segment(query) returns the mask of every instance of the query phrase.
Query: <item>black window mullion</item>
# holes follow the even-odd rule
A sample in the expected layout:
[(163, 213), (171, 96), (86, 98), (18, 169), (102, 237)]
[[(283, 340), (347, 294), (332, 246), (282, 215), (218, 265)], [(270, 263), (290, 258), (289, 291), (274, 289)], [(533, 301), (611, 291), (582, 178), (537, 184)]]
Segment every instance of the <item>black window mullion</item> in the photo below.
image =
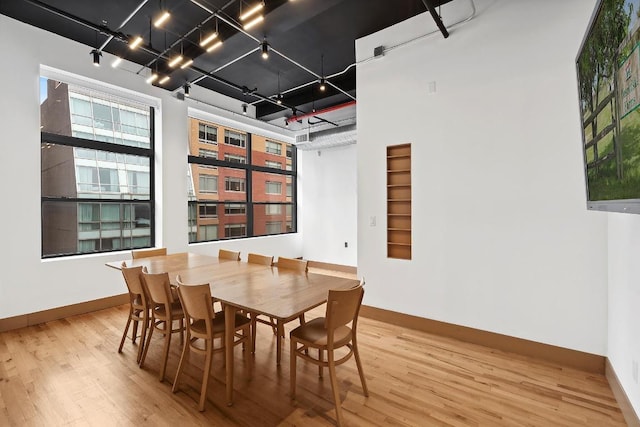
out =
[(156, 210), (155, 191), (155, 111), (154, 107), (150, 107), (150, 142), (151, 150), (149, 162), (150, 184), (150, 199), (151, 203), (150, 210), (150, 243), (151, 247), (155, 247), (155, 214)]
[(247, 214), (246, 237), (253, 237), (254, 233), (253, 218), (254, 218), (253, 199), (252, 172), (253, 174), (252, 155), (252, 133), (247, 133), (246, 143), (247, 153), (247, 167), (245, 175), (246, 181), (246, 192)]

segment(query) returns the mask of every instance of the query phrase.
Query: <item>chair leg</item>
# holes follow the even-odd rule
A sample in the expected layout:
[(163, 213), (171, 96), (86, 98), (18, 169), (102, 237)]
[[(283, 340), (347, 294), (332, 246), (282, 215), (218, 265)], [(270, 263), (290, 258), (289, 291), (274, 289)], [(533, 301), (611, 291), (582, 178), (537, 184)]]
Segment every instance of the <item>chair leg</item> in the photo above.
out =
[(203, 375), (201, 393), (199, 404), (199, 411), (204, 411), (205, 402), (206, 398), (206, 394), (211, 367), (212, 363), (213, 347), (213, 342), (207, 340), (206, 344), (206, 351), (205, 364), (203, 368)]
[(139, 345), (137, 357), (137, 363), (140, 363), (140, 361), (145, 345), (147, 342), (147, 331), (149, 326), (149, 322), (148, 311), (143, 315), (141, 338)]
[[(133, 325), (132, 342), (135, 344), (137, 336), (138, 323), (138, 319), (133, 321)], [(133, 313), (137, 316), (140, 314), (138, 313)]]
[(278, 334), (277, 333), (277, 326), (274, 318), (272, 317), (270, 317), (270, 325), (272, 329), (274, 335)]
[(368, 390), (360, 358), (356, 340), (355, 333), (352, 340), (353, 344), (353, 350), (356, 363), (360, 378), (363, 390), (364, 396), (367, 397), (369, 396)]
[(290, 397), (292, 400), (295, 399), (296, 385), (296, 363), (297, 355), (296, 351), (297, 343), (295, 338), (291, 337), (290, 340)]
[(129, 317), (128, 317), (124, 331), (118, 350), (118, 353), (121, 353), (122, 351), (123, 346), (126, 339), (129, 327), (131, 322), (131, 318), (132, 312), (130, 311)]
[(163, 359), (159, 376), (159, 381), (163, 383), (166, 370), (166, 366), (167, 364), (170, 345), (172, 333), (172, 320), (168, 320), (164, 322), (165, 324), (165, 334), (164, 341), (165, 339)]
[(327, 349), (328, 361), (328, 365), (331, 383), (336, 411), (336, 420), (338, 426), (342, 425), (342, 416), (340, 396), (336, 374), (334, 354), (332, 349)]
[(155, 324), (155, 320), (153, 317), (151, 321), (149, 335), (146, 341), (147, 341), (143, 351), (141, 359), (139, 365), (140, 368), (143, 368), (149, 346), (151, 343), (152, 336), (156, 325)]
[(323, 378), (323, 365), (322, 367), (323, 357), (324, 353), (322, 348), (319, 348), (318, 351), (318, 359), (320, 363), (318, 366), (319, 372), (319, 378)]
[(185, 363), (189, 356), (189, 344), (190, 338), (188, 335), (188, 333), (183, 346), (183, 350), (181, 356), (176, 374), (172, 388), (172, 393), (176, 393), (178, 389), (178, 385), (180, 377), (184, 368)]

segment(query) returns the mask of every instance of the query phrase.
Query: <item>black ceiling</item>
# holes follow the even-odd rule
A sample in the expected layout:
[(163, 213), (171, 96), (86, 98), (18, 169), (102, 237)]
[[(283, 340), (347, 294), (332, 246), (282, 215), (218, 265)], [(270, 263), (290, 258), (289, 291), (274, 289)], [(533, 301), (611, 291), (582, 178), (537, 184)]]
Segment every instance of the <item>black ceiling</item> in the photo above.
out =
[[(157, 69), (158, 73), (170, 75), (170, 80), (162, 86), (169, 90), (179, 90), (189, 82), (255, 105), (258, 118), (267, 121), (292, 116), (292, 107), (302, 114), (353, 101), (356, 95), (355, 40), (426, 11), (425, 4), (444, 3), (448, 1), (396, 0), (264, 0), (264, 21), (245, 33), (239, 20), (240, 7), (244, 12), (259, 1), (253, 0), (1, 0), (0, 13), (87, 45), (87, 61), (91, 60), (91, 49), (100, 49), (141, 65), (138, 71), (142, 79)], [(216, 23), (223, 45), (208, 54), (199, 45), (200, 39), (215, 29)], [(187, 69), (169, 68), (168, 61), (182, 51), (185, 57), (193, 58), (195, 62)], [(160, 28), (152, 27), (151, 22), (158, 17), (162, 9), (168, 10), (172, 17)], [(130, 50), (127, 42), (139, 34), (145, 41), (137, 50)], [(271, 49), (267, 60), (261, 57), (261, 44), (265, 39)], [(320, 92), (318, 80), (322, 76), (329, 76), (327, 90)], [(278, 81), (283, 97), (282, 106), (275, 103), (275, 97), (279, 92)]]

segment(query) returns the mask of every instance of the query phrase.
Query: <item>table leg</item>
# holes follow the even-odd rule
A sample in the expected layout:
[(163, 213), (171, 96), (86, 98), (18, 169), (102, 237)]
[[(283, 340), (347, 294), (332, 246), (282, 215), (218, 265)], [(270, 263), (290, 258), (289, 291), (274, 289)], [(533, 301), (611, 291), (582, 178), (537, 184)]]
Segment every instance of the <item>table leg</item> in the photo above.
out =
[(233, 404), (233, 382), (234, 360), (234, 338), (235, 320), (236, 308), (228, 304), (224, 304), (225, 326), (225, 347), (226, 383), (227, 405), (230, 406)]
[(284, 333), (284, 325), (282, 321), (278, 320), (277, 323), (277, 365), (279, 366), (281, 361), (282, 349), (282, 340)]

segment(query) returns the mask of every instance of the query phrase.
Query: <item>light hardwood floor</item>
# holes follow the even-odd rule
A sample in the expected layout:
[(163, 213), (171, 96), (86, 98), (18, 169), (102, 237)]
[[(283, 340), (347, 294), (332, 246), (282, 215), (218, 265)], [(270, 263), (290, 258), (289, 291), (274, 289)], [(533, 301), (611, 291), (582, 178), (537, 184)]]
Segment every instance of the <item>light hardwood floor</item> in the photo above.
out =
[[(0, 334), (0, 425), (86, 426), (121, 425), (311, 426), (334, 425), (334, 412), (328, 373), (322, 381), (317, 376), (317, 367), (298, 361), (297, 401), (292, 402), (289, 397), (288, 345), (284, 346), (282, 367), (275, 369), (275, 337), (267, 325), (258, 326), (256, 357), (238, 347), (235, 351), (235, 403), (231, 408), (225, 405), (223, 353), (215, 354), (205, 413), (197, 412), (202, 359), (194, 354), (178, 393), (172, 395), (171, 388), (181, 350), (178, 337), (172, 341), (165, 382), (158, 382), (157, 373), (161, 363), (162, 344), (159, 338), (152, 340), (144, 370), (135, 365), (137, 346), (127, 340), (122, 355), (116, 352), (128, 311), (127, 305)], [(354, 360), (337, 368), (346, 424), (356, 426), (378, 425), (383, 426), (497, 426), (625, 426), (624, 420), (605, 377), (483, 347), (361, 318), (359, 329), (359, 344), (370, 393), (369, 399), (363, 396)], [(308, 319), (323, 314), (324, 307), (307, 314)]]

